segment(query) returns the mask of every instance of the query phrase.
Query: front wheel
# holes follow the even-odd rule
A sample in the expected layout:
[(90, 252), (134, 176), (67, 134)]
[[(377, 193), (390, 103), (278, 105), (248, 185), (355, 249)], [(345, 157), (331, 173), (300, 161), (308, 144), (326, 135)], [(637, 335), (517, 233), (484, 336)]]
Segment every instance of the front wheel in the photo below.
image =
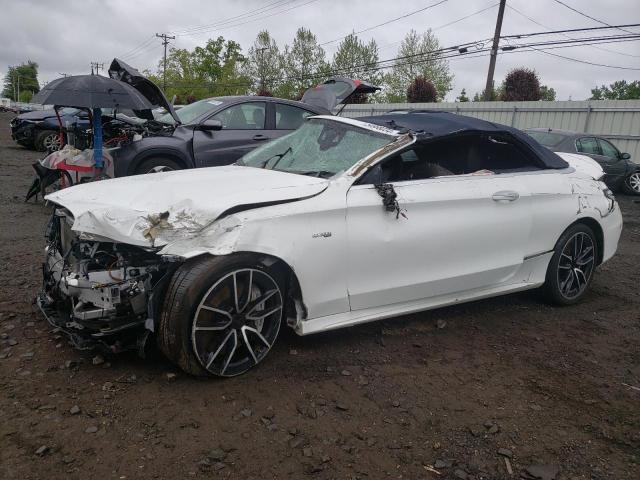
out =
[(566, 230), (557, 242), (554, 253), (548, 267), (544, 286), (548, 298), (554, 303), (561, 305), (568, 305), (576, 303), (584, 297), (591, 283), (596, 266), (598, 245), (593, 230), (584, 224), (576, 224)]
[(640, 195), (640, 172), (635, 172), (626, 177), (624, 184), (624, 191), (629, 194), (636, 195)]
[(159, 157), (144, 160), (136, 169), (136, 174), (158, 173), (179, 170), (183, 168), (178, 162), (169, 158)]
[(277, 274), (259, 263), (253, 255), (233, 255), (220, 257), (211, 257), (186, 263), (175, 272), (168, 289), (161, 315), (158, 337), (159, 346), (165, 355), (189, 374), (229, 377), (244, 373), (262, 361), (270, 350), (278, 335), (284, 312), (282, 283)]
[(34, 146), (37, 151), (48, 152), (50, 153), (61, 149), (62, 145), (59, 132), (51, 130), (43, 130), (36, 135), (34, 142)]

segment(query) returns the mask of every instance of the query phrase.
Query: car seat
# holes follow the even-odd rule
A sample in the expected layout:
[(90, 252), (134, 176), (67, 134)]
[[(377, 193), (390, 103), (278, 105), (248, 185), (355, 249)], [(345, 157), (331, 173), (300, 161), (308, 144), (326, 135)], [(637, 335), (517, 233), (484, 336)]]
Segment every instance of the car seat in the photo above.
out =
[(253, 121), (255, 128), (259, 129), (263, 129), (265, 127), (264, 122), (265, 124), (265, 114), (263, 109), (261, 108), (255, 108), (252, 115)]

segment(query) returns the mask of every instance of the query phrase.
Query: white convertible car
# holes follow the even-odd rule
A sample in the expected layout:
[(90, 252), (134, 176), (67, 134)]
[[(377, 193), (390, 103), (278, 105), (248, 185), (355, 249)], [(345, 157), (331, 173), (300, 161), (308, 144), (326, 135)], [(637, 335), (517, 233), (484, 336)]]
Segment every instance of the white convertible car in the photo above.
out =
[(304, 335), (511, 292), (542, 287), (554, 303), (568, 305), (584, 297), (598, 265), (614, 256), (622, 227), (620, 208), (606, 185), (599, 180), (603, 170), (588, 158), (567, 154), (563, 159), (518, 130), (468, 117), (432, 111), (369, 117), (357, 120), (328, 116), (310, 117), (300, 129), (249, 153), (235, 165), (139, 176), (75, 186), (47, 196), (56, 207), (48, 230), (43, 288), (37, 303), (50, 322), (64, 330), (79, 349), (102, 348), (112, 352), (141, 347), (152, 334), (163, 352), (187, 372), (197, 375), (231, 376), (241, 374), (262, 361), (273, 346), (283, 323)]

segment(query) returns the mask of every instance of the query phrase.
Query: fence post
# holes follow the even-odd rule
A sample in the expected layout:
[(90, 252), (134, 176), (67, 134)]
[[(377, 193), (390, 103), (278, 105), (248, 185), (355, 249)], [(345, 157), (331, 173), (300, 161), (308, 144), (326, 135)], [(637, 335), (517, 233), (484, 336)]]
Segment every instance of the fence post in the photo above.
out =
[(592, 106), (590, 105), (588, 105), (586, 112), (586, 116), (583, 129), (583, 133), (588, 133), (589, 121), (592, 110)]
[(515, 123), (515, 120), (517, 111), (517, 107), (515, 106), (513, 106), (513, 110), (512, 115), (510, 127), (514, 127)]

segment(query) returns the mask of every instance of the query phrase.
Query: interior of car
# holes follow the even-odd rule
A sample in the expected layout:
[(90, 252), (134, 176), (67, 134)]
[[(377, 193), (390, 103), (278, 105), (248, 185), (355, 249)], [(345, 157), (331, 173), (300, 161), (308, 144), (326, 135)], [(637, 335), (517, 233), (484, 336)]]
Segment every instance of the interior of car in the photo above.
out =
[(534, 156), (528, 153), (525, 148), (514, 142), (506, 135), (479, 135), (458, 135), (429, 142), (420, 142), (386, 159), (376, 168), (370, 169), (359, 183), (363, 184), (397, 182), (433, 178), (444, 176), (473, 174), (486, 175), (540, 170), (541, 168)]

